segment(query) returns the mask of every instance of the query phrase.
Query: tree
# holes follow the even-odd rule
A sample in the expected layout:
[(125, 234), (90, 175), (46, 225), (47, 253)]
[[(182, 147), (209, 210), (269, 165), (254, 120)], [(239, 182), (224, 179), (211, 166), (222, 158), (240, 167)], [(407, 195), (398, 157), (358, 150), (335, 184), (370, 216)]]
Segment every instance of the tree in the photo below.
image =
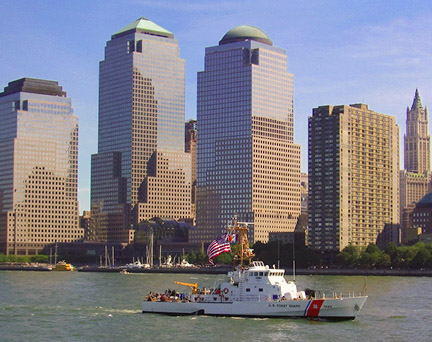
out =
[(379, 260), (378, 261), (376, 264), (376, 267), (383, 268), (387, 268), (391, 266), (391, 259), (389, 255), (381, 251)]
[(233, 263), (233, 255), (230, 253), (222, 253), (221, 255), (217, 256), (214, 260), (215, 264), (223, 264), (228, 265)]
[(204, 264), (208, 262), (208, 258), (206, 254), (201, 250), (199, 250), (196, 254), (196, 262), (199, 263)]
[(398, 248), (398, 250), (397, 259), (395, 263), (396, 263), (395, 267), (408, 268), (416, 254), (417, 254), (417, 251), (414, 246), (402, 246)]
[(361, 254), (359, 261), (359, 265), (363, 268), (373, 268), (377, 262), (378, 261), (377, 254), (378, 253), (369, 253), (365, 251)]
[(369, 244), (366, 249), (365, 252), (370, 253), (368, 254), (380, 253), (381, 251), (379, 247), (375, 244)]
[(337, 257), (337, 260), (342, 266), (347, 267), (354, 267), (358, 265), (360, 260), (360, 251), (359, 247), (354, 246), (350, 244), (346, 247), (343, 250)]
[(430, 251), (424, 246), (419, 246), (419, 248), (417, 252), (410, 262), (410, 268), (416, 268), (416, 269), (420, 268), (424, 268), (430, 265), (431, 263), (432, 256)]
[(196, 252), (192, 251), (188, 253), (186, 258), (188, 262), (194, 264), (192, 263), (196, 263), (197, 258), (195, 253)]
[(384, 253), (388, 255), (390, 258), (390, 264), (394, 266), (398, 263), (399, 253), (398, 246), (393, 242), (389, 242), (386, 247), (384, 251)]

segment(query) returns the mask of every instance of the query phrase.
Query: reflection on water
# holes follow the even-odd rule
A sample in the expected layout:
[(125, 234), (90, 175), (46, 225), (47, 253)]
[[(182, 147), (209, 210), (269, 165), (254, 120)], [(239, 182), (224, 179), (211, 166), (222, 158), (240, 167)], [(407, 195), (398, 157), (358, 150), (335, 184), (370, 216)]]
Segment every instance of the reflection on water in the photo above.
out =
[(19, 272), (1, 271), (0, 276), (0, 328), (2, 341), (89, 341), (204, 341), (208, 342), (225, 340), (248, 341), (384, 341), (427, 341), (432, 340), (432, 329), (428, 323), (432, 308), (432, 278), (395, 277), (297, 276), (296, 281), (300, 289), (307, 287), (330, 293), (334, 290), (338, 292), (361, 291), (366, 286), (369, 298), (356, 320), (341, 322), (325, 322), (297, 319), (260, 319), (193, 316), (176, 317), (141, 313), (141, 301), (149, 291), (159, 292), (168, 288), (186, 291), (184, 287), (174, 284), (174, 280), (186, 282), (198, 282), (200, 286), (214, 287), (221, 277), (216, 275), (158, 274), (130, 274), (126, 275), (110, 273), (105, 274), (72, 272), (68, 273), (52, 272)]

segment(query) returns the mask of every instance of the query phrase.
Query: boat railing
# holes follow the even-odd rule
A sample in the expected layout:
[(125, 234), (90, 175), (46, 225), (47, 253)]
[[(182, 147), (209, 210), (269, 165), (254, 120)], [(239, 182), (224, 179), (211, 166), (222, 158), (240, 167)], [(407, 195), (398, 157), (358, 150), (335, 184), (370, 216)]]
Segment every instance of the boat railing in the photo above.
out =
[(364, 296), (364, 295), (361, 291), (357, 292), (337, 292), (327, 293), (319, 291), (316, 291), (314, 295), (309, 296), (308, 299), (337, 299), (352, 298)]

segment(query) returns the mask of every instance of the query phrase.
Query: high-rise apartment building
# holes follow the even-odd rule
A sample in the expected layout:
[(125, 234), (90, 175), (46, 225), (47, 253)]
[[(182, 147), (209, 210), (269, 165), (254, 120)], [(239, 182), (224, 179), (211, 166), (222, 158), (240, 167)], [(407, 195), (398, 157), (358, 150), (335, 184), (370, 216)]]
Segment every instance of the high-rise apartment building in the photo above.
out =
[(73, 113), (71, 102), (57, 82), (30, 78), (24, 78), (10, 82), (0, 96), (0, 252), (8, 254), (38, 254), (46, 245), (58, 242), (69, 242), (82, 240), (84, 232), (79, 226), (79, 212), (77, 196), (78, 150), (78, 119)]
[(205, 70), (198, 73), (197, 119), (199, 128), (197, 166), (197, 229), (190, 235), (192, 241), (211, 241), (223, 231), (235, 215), (239, 220), (253, 223), (249, 231), (249, 237), (252, 242), (260, 241), (267, 242), (271, 232), (293, 232), (300, 212), (300, 146), (293, 143), (293, 75), (287, 72), (287, 56), (284, 50), (274, 46), (267, 34), (254, 26), (239, 26), (227, 32), (217, 46), (205, 48)]
[(398, 230), (399, 216), (399, 130), (394, 117), (369, 110), (366, 104), (356, 104), (348, 106), (322, 106), (313, 109), (313, 115), (309, 119), (309, 173), (309, 201), (308, 205), (309, 221), (309, 246), (318, 250), (338, 251), (350, 244), (362, 246), (377, 242), (384, 232)]
[[(191, 176), (190, 155), (184, 152), (185, 61), (180, 57), (178, 42), (173, 34), (148, 19), (142, 17), (113, 34), (105, 49), (105, 59), (100, 62), (99, 117), (98, 153), (92, 157), (92, 191), (91, 198), (92, 206), (105, 217), (101, 222), (107, 221), (108, 240), (123, 241), (127, 242), (131, 236), (128, 231), (132, 224), (158, 216), (176, 219), (189, 218), (191, 214)], [(134, 211), (132, 218), (127, 218), (130, 210)]]
[(402, 220), (403, 214), (411, 211), (404, 210), (422, 199), (426, 194), (432, 191), (431, 184), (432, 177), (430, 167), (430, 136), (428, 132), (428, 113), (427, 108), (423, 107), (417, 88), (411, 108), (407, 108), (406, 131), (404, 138), (404, 151), (405, 169), (400, 172), (400, 208), (402, 235), (402, 240), (405, 240), (405, 232), (409, 227), (405, 224), (413, 220)]

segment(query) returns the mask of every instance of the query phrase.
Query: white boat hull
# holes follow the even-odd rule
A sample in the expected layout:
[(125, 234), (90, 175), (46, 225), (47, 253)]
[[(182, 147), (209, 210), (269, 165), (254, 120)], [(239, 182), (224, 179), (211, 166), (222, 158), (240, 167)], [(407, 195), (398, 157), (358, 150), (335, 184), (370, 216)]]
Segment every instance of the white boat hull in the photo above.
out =
[(333, 320), (343, 320), (354, 319), (366, 301), (367, 296), (358, 296), (358, 297), (314, 299), (279, 301), (255, 301), (247, 302), (243, 301), (225, 302), (172, 302), (150, 301), (143, 301), (142, 308), (142, 313), (153, 313), (177, 315), (201, 315), (224, 316), (251, 317), (292, 317), (311, 318)]

